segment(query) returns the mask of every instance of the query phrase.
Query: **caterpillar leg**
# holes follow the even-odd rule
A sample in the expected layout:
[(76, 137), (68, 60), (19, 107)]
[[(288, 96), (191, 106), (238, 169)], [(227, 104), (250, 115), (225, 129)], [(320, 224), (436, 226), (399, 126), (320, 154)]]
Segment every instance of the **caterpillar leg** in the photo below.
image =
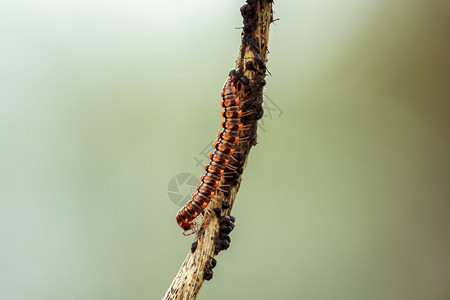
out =
[(223, 185), (217, 189), (219, 191), (223, 193), (228, 193), (229, 191), (225, 189), (220, 188), (223, 187), (230, 187), (230, 185)]
[(191, 221), (192, 226), (191, 229), (184, 231), (183, 234), (185, 236), (189, 236), (193, 234), (198, 234), (200, 229), (200, 223), (197, 219), (193, 219), (195, 220)]
[(239, 167), (233, 166), (235, 165), (228, 164), (227, 167), (227, 169), (234, 170), (235, 170)]

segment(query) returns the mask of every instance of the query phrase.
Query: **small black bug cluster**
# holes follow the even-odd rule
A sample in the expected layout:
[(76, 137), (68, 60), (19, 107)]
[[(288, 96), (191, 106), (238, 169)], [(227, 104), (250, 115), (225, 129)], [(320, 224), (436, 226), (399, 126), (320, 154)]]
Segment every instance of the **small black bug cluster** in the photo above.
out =
[(211, 259), (206, 265), (204, 272), (204, 279), (208, 281), (212, 279), (213, 275), (213, 269), (216, 265), (217, 261), (213, 258), (211, 258)]
[(191, 253), (194, 253), (198, 245), (198, 242), (196, 241), (192, 243), (191, 248)]
[(229, 248), (231, 241), (231, 237), (230, 239), (229, 235), (234, 228), (235, 217), (227, 215), (220, 218), (219, 225), (219, 233), (215, 241), (215, 255), (216, 255), (220, 252)]
[[(222, 204), (222, 209), (226, 209), (230, 208), (230, 205), (227, 201), (223, 201)], [(219, 215), (218, 217), (220, 217)]]
[(229, 75), (231, 77), (237, 81), (239, 81), (243, 75), (243, 73), (242, 69), (238, 68), (236, 69), (234, 69), (230, 70)]
[(226, 175), (224, 178), (225, 184), (227, 188), (225, 189), (228, 193), (229, 192), (233, 186), (237, 185), (240, 181), (240, 176), (243, 172), (243, 167), (245, 162), (244, 158), (245, 158), (243, 154), (241, 153), (237, 153), (233, 156), (236, 160), (237, 161), (233, 162), (233, 166), (231, 169), (229, 166), (225, 169)]
[[(259, 44), (253, 35), (253, 33), (257, 28), (260, 22), (256, 13), (256, 0), (247, 0), (245, 4), (240, 8), (241, 14), (243, 18), (243, 24), (244, 24), (242, 36), (243, 44), (249, 45), (255, 54), (255, 61), (259, 69), (256, 68), (252, 62), (247, 62), (245, 66), (247, 70), (263, 73), (265, 74), (266, 70), (266, 65), (264, 59), (261, 57), (259, 49)], [(241, 47), (241, 57), (245, 57), (244, 55), (245, 51), (245, 47)], [(273, 17), (271, 17), (271, 21), (273, 22)]]
[[(215, 246), (214, 255), (216, 255), (220, 252), (229, 248), (231, 241), (229, 235), (234, 228), (235, 218), (236, 217), (227, 215), (225, 216), (219, 217), (219, 232), (214, 244)], [(204, 279), (208, 281), (213, 278), (213, 268), (216, 266), (217, 262), (214, 258), (210, 258), (212, 259), (206, 264), (204, 271)], [(229, 208), (229, 203), (224, 201), (221, 208), (225, 209)]]
[(240, 9), (241, 14), (243, 18), (244, 27), (243, 30), (244, 33), (251, 34), (255, 28), (256, 25), (258, 21), (257, 19), (257, 15), (255, 11), (256, 0), (246, 0), (247, 3), (243, 5)]
[[(245, 4), (240, 9), (243, 20), (242, 44), (240, 56), (245, 58), (245, 52), (248, 45), (254, 54), (254, 61), (246, 61), (242, 67), (246, 70), (254, 73), (251, 84), (241, 79), (241, 81), (245, 86), (244, 92), (249, 93), (245, 98), (253, 100), (247, 102), (242, 105), (242, 110), (244, 114), (248, 111), (254, 112), (242, 119), (243, 124), (253, 124), (254, 128), (249, 131), (256, 133), (248, 138), (251, 145), (257, 145), (256, 124), (253, 122), (262, 118), (264, 111), (262, 106), (263, 100), (262, 90), (266, 83), (265, 78), (267, 70), (266, 62), (264, 57), (261, 53), (260, 47), (265, 47), (255, 37), (253, 33), (256, 31), (261, 22), (258, 18), (256, 11), (257, 0), (247, 0)], [(273, 17), (271, 14), (271, 22), (273, 22)]]
[(214, 208), (213, 211), (218, 218), (220, 218), (221, 213), (221, 209), (219, 208)]

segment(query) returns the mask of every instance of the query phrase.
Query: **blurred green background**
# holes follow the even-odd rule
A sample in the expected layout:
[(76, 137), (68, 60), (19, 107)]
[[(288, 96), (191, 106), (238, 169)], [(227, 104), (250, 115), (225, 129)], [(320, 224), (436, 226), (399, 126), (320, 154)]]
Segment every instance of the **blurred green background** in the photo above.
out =
[[(0, 300), (102, 299), (161, 299), (189, 250), (193, 237), (184, 237), (174, 220), (178, 207), (169, 200), (167, 190), (170, 179), (183, 171), (200, 176), (202, 171), (193, 160), (214, 137), (220, 126), (220, 89), (238, 54), (242, 1), (103, 1), (99, 0), (31, 1), (2, 1), (0, 23)], [(265, 93), (283, 111), (266, 114), (257, 147), (253, 148), (233, 213), (237, 219), (230, 249), (219, 254), (213, 280), (203, 286), (199, 299), (450, 299), (450, 203), (449, 64), (450, 1), (382, 0), (306, 1), (276, 1), (274, 8), (277, 21), (271, 28), (268, 82)]]

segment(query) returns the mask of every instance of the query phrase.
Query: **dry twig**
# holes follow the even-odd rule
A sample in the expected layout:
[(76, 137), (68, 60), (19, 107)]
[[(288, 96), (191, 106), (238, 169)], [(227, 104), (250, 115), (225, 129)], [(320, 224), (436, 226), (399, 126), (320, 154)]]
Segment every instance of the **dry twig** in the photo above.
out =
[(241, 100), (243, 113), (246, 117), (241, 118), (246, 129), (240, 132), (241, 141), (236, 145), (236, 153), (233, 157), (236, 169), (229, 171), (233, 174), (227, 178), (222, 179), (220, 186), (229, 185), (228, 192), (217, 192), (210, 204), (211, 210), (204, 217), (199, 231), (190, 251), (163, 299), (167, 300), (196, 299), (203, 282), (212, 278), (212, 270), (216, 262), (213, 257), (219, 252), (228, 248), (230, 240), (228, 236), (234, 226), (234, 218), (230, 215), (241, 181), (242, 173), (245, 168), (250, 150), (257, 142), (257, 121), (263, 116), (263, 89), (265, 82), (269, 34), (269, 26), (273, 22), (272, 11), (272, 1), (264, 0), (248, 0), (246, 4), (240, 8), (244, 24), (239, 54), (236, 64), (236, 70), (240, 69), (241, 79), (245, 87), (238, 91), (238, 95)]

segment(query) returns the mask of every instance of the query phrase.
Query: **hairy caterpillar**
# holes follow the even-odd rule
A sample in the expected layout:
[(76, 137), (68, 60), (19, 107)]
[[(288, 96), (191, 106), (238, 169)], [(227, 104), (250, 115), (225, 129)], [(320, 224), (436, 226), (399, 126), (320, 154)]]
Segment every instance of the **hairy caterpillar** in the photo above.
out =
[(232, 70), (224, 85), (221, 93), (222, 99), (221, 105), (225, 110), (221, 112), (224, 119), (221, 123), (222, 129), (219, 133), (214, 145), (215, 150), (210, 155), (210, 161), (205, 166), (206, 173), (201, 176), (201, 183), (197, 186), (196, 190), (185, 206), (180, 209), (177, 214), (176, 219), (179, 226), (186, 231), (192, 229), (193, 225), (193, 221), (198, 215), (202, 213), (216, 193), (218, 187), (225, 170), (234, 152), (235, 145), (239, 140), (239, 132), (242, 128), (241, 118), (242, 112), (239, 106), (240, 101), (236, 94), (238, 81), (235, 75), (236, 71)]

